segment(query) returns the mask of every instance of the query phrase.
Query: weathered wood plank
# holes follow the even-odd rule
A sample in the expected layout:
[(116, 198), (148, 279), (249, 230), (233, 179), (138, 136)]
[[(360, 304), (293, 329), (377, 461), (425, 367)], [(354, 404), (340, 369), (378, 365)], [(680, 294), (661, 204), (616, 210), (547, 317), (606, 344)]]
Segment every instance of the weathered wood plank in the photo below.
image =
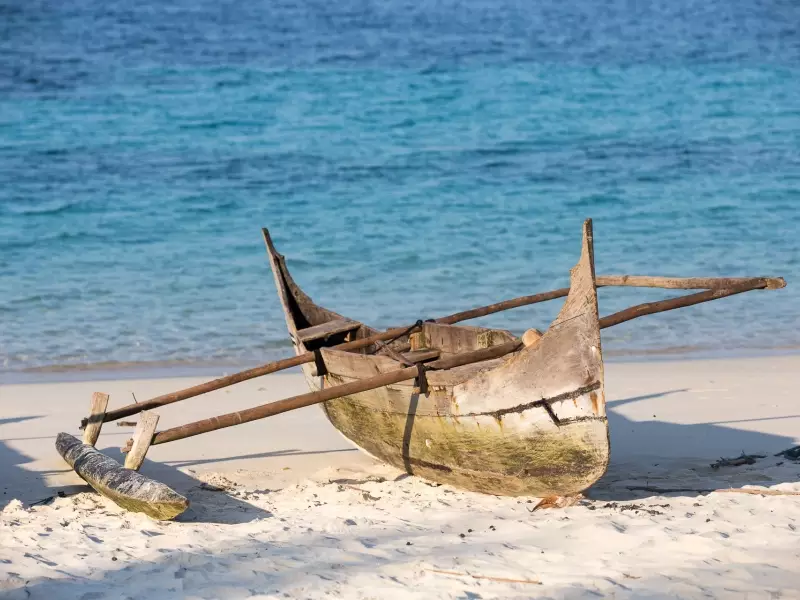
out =
[(101, 392), (94, 392), (92, 397), (89, 416), (87, 420), (83, 435), (83, 443), (93, 446), (95, 445), (100, 434), (106, 411), (109, 400), (109, 395)]
[(171, 519), (184, 512), (189, 505), (189, 500), (164, 484), (148, 478), (135, 471), (123, 468), (118, 462), (98, 451), (88, 444), (83, 444), (73, 436), (62, 432), (57, 436), (56, 449), (77, 474), (99, 493), (108, 498), (127, 510), (144, 513), (154, 519), (165, 520)]
[(344, 318), (345, 319), (337, 319), (324, 323), (303, 329), (298, 330), (296, 335), (299, 341), (306, 343), (333, 335), (352, 331), (360, 327), (361, 323), (353, 320)]
[(425, 322), (423, 332), (412, 334), (411, 338), (412, 348), (416, 350), (435, 348), (445, 353), (456, 354), (499, 345), (516, 339), (509, 331), (468, 326), (459, 326), (429, 322)]
[(131, 449), (125, 459), (125, 468), (138, 471), (144, 461), (147, 452), (149, 448), (159, 420), (159, 415), (148, 411), (143, 411), (140, 415), (138, 423), (135, 430)]

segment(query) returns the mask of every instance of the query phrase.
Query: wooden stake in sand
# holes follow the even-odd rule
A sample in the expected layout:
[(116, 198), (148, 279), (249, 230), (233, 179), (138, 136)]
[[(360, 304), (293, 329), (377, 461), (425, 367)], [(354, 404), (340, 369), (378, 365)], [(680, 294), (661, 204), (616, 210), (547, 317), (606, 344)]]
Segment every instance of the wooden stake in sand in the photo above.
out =
[(125, 468), (138, 471), (144, 461), (147, 452), (149, 448), (159, 420), (159, 415), (148, 411), (143, 411), (140, 415), (134, 434), (132, 446), (126, 457), (124, 464)]
[(106, 411), (109, 400), (109, 395), (101, 392), (95, 392), (92, 396), (90, 410), (90, 416), (88, 417), (83, 436), (83, 443), (93, 446), (95, 445), (100, 434)]

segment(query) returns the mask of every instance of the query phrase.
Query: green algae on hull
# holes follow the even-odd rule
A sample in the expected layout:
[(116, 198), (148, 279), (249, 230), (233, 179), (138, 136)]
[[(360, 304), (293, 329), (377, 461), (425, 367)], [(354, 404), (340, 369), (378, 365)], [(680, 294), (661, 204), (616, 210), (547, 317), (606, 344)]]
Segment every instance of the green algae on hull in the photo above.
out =
[(357, 445), (372, 455), (410, 473), (435, 481), (478, 492), (499, 495), (571, 495), (583, 491), (597, 480), (606, 470), (609, 456), (606, 418), (588, 419), (566, 425), (555, 431), (538, 430), (510, 432), (495, 424), (480, 426), (478, 421), (472, 417), (453, 418), (449, 416), (415, 415), (368, 410), (350, 397), (325, 402), (325, 410), (333, 425)]

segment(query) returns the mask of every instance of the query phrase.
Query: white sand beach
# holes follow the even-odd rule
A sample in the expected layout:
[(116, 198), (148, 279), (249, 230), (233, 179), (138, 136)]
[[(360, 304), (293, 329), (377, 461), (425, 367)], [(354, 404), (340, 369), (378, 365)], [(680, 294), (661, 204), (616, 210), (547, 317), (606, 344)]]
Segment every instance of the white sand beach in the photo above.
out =
[[(88, 488), (62, 460), (53, 447), (58, 431), (76, 433), (94, 390), (111, 394), (111, 408), (149, 397), (202, 381), (198, 378), (37, 383), (0, 386), (0, 598), (96, 599), (101, 598), (523, 598), (534, 597), (697, 598), (800, 598), (800, 463), (774, 454), (800, 443), (800, 355), (756, 358), (606, 364), (606, 379), (613, 460), (607, 475), (573, 507), (533, 510), (537, 499), (486, 496), (434, 485), (376, 463), (355, 449), (328, 424), (318, 406), (150, 449), (141, 473), (165, 482), (189, 497), (193, 506), (173, 523), (125, 512)], [(301, 376), (292, 374), (262, 378), (160, 409), (162, 428), (307, 391)], [(117, 458), (132, 429), (106, 423), (97, 448)], [(743, 453), (764, 455), (753, 464), (712, 468), (713, 461)], [(773, 495), (712, 490), (742, 487), (773, 491)]]

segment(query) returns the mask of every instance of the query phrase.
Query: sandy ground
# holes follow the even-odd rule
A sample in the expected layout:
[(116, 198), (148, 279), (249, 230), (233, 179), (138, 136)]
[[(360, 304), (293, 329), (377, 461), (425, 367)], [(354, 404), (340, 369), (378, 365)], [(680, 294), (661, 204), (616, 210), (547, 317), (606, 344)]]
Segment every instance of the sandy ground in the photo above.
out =
[[(613, 459), (608, 474), (574, 507), (533, 511), (536, 499), (485, 496), (433, 485), (380, 465), (350, 447), (315, 407), (151, 449), (142, 471), (189, 496), (193, 506), (175, 522), (161, 523), (122, 510), (85, 487), (53, 449), (58, 431), (76, 432), (93, 390), (111, 393), (111, 407), (129, 403), (132, 391), (139, 400), (201, 381), (197, 379), (125, 380), (0, 386), (0, 598), (199, 598), (292, 597), (401, 598), (589, 597), (646, 598), (697, 597), (800, 598), (800, 496), (707, 492), (715, 489), (746, 486), (800, 493), (800, 463), (773, 455), (800, 442), (800, 357), (608, 364), (606, 371)], [(306, 391), (300, 376), (280, 374), (160, 409), (162, 428)], [(116, 457), (132, 429), (106, 424), (97, 447)], [(742, 453), (766, 455), (751, 465), (711, 469), (710, 462)]]

